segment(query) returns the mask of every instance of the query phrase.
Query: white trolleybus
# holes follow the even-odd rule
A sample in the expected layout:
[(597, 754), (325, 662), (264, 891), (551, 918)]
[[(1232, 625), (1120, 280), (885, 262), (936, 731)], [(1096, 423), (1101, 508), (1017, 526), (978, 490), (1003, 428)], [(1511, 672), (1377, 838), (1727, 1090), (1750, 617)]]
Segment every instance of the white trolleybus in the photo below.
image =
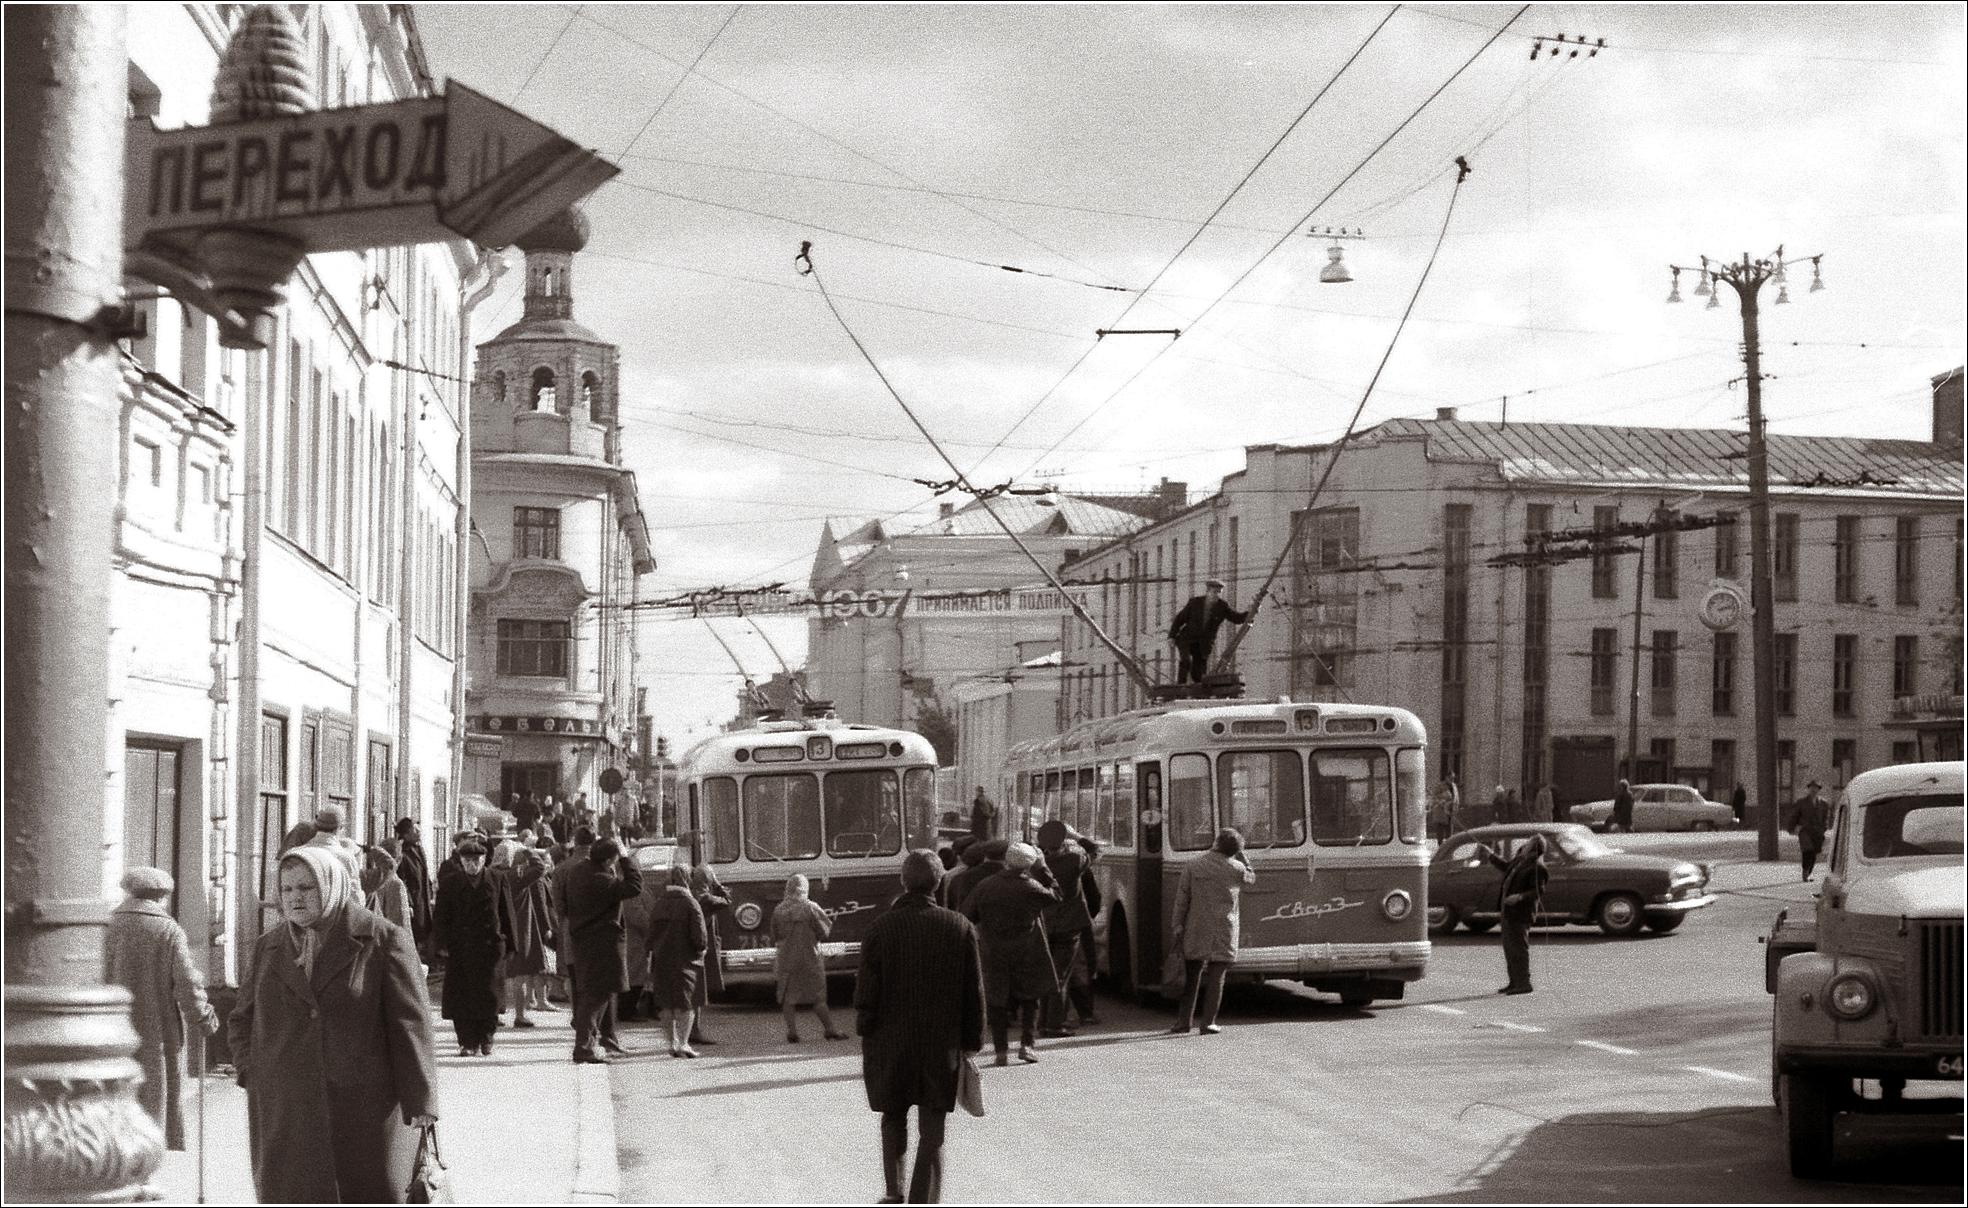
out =
[(1137, 996), (1156, 987), (1169, 945), (1169, 918), (1183, 869), (1208, 849), (1221, 826), (1239, 830), (1257, 879), (1241, 893), (1240, 952), (1230, 976), (1247, 980), (1288, 979), (1341, 996), (1350, 1005), (1403, 997), (1405, 983), (1422, 978), (1427, 963), (1424, 728), (1414, 714), (1399, 708), (1349, 704), (1178, 700), (1075, 726), (1060, 736), (1017, 744), (1008, 752), (999, 787), (1012, 837), (1030, 841), (1044, 821), (1060, 818), (1104, 849), (1094, 869), (1104, 897), (1095, 929), (1098, 965), (1120, 991)]
[(822, 950), (829, 973), (857, 970), (860, 942), (870, 924), (899, 893), (899, 858), (907, 849), (936, 847), (936, 755), (929, 741), (915, 732), (844, 723), (832, 718), (761, 722), (757, 728), (718, 735), (692, 746), (681, 758), (679, 776), (687, 801), (692, 859), (709, 864), (730, 892), (731, 906), (712, 919), (719, 938), (723, 976), (728, 983), (769, 983), (774, 979), (771, 916), (791, 873), (808, 877), (810, 897), (834, 922)]

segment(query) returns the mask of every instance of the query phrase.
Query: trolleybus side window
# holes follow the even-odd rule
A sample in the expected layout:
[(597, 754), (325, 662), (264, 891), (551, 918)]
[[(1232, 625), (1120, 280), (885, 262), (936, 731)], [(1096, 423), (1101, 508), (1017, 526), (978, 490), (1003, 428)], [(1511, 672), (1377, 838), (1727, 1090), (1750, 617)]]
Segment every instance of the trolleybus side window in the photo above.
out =
[(1078, 771), (1075, 809), (1070, 821), (1075, 831), (1081, 834), (1092, 833), (1095, 808), (1095, 780), (1093, 768), (1082, 768)]
[(1016, 834), (1031, 835), (1042, 822), (1045, 776), (1044, 772), (1032, 772), (1029, 777), (1023, 802), (1025, 809), (1021, 819), (1024, 830), (1021, 832), (1007, 826), (1004, 838)]
[(816, 858), (820, 850), (820, 813), (819, 788), (816, 777), (809, 773), (750, 775), (743, 784), (743, 818), (746, 856), (754, 860)]
[(833, 856), (893, 855), (899, 852), (902, 839), (899, 792), (896, 772), (892, 770), (832, 771), (825, 778), (826, 852)]
[(1403, 748), (1396, 752), (1396, 816), (1398, 836), (1403, 843), (1413, 844), (1421, 842), (1425, 836), (1425, 809), (1426, 787), (1424, 751), (1420, 748)]
[(1097, 807), (1093, 837), (1098, 842), (1104, 845), (1113, 843), (1115, 808), (1115, 769), (1113, 764), (1103, 764), (1097, 769), (1098, 779)]
[(1375, 749), (1324, 749), (1311, 752), (1312, 767), (1311, 798), (1312, 830), (1316, 843), (1325, 846), (1352, 846), (1388, 843), (1392, 836), (1393, 789), (1387, 752)]
[(930, 768), (912, 768), (904, 771), (904, 822), (906, 846), (912, 850), (936, 847), (935, 771)]
[(1059, 816), (1060, 787), (1061, 773), (1057, 771), (1051, 771), (1046, 774), (1044, 805), (1043, 815), (1037, 820), (1042, 822)]
[(703, 783), (703, 813), (702, 817), (704, 858), (707, 862), (726, 863), (735, 861), (739, 854), (739, 832), (738, 785), (732, 777), (708, 777)]
[(1248, 846), (1259, 848), (1300, 846), (1305, 840), (1305, 799), (1299, 752), (1292, 750), (1226, 752), (1219, 756), (1219, 807), (1224, 826), (1238, 829)]
[(1215, 835), (1209, 777), (1210, 771), (1208, 757), (1200, 754), (1173, 755), (1169, 761), (1165, 833), (1169, 845), (1177, 850), (1197, 851), (1210, 847)]
[(1135, 781), (1135, 765), (1130, 761), (1123, 761), (1117, 766), (1116, 775), (1114, 826), (1114, 845), (1121, 848), (1133, 848), (1135, 844), (1134, 822), (1137, 811)]

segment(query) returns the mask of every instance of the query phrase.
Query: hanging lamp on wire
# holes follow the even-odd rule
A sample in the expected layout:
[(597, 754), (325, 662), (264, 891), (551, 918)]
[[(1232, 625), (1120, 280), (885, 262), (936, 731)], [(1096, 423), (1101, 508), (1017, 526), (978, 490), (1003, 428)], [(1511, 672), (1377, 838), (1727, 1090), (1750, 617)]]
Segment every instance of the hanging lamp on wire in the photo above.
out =
[(1666, 300), (1669, 304), (1680, 304), (1683, 300), (1679, 288), (1679, 276), (1681, 271), (1678, 267), (1671, 269), (1672, 276), (1671, 289), (1670, 293)]
[(1328, 248), (1329, 263), (1321, 268), (1319, 278), (1322, 283), (1344, 283), (1351, 282), (1353, 278), (1343, 261), (1343, 246), (1336, 243)]
[(1825, 288), (1821, 273), (1821, 256), (1812, 256), (1811, 260), (1813, 265), (1813, 280), (1808, 292), (1820, 292)]

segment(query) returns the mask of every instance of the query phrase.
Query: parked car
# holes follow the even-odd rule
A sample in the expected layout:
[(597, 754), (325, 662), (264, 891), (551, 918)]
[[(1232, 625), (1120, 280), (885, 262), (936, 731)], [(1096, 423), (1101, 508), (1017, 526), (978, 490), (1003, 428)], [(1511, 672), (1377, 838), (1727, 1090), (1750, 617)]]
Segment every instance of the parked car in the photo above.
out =
[[(1705, 799), (1694, 787), (1678, 784), (1640, 784), (1631, 786), (1634, 799), (1631, 830), (1638, 831), (1712, 830), (1735, 825), (1735, 816), (1731, 806)], [(1607, 799), (1572, 806), (1568, 813), (1572, 821), (1602, 832), (1610, 826), (1614, 803)]]
[(1439, 846), (1430, 865), (1428, 885), (1428, 924), (1432, 934), (1445, 934), (1461, 924), (1473, 932), (1486, 932), (1499, 921), (1498, 893), (1502, 875), (1480, 851), (1484, 845), (1506, 860), (1533, 834), (1544, 836), (1549, 878), (1536, 920), (1537, 925), (1596, 924), (1607, 935), (1627, 937), (1646, 927), (1661, 934), (1672, 931), (1690, 914), (1715, 900), (1706, 890), (1711, 874), (1706, 866), (1671, 858), (1627, 853), (1609, 847), (1581, 824), (1544, 822), (1489, 825), (1455, 834)]

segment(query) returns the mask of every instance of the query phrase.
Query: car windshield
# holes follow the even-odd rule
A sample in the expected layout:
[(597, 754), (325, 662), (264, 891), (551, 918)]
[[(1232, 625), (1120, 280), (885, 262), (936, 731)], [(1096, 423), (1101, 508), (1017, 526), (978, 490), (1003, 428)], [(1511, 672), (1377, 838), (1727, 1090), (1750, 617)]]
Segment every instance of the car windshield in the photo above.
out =
[(1916, 795), (1881, 799), (1864, 806), (1862, 853), (1867, 860), (1940, 855), (1963, 855), (1963, 796), (1957, 793)]
[(1577, 861), (1599, 857), (1612, 853), (1610, 849), (1587, 831), (1560, 830), (1547, 835), (1548, 840), (1555, 842), (1558, 849), (1571, 859)]

